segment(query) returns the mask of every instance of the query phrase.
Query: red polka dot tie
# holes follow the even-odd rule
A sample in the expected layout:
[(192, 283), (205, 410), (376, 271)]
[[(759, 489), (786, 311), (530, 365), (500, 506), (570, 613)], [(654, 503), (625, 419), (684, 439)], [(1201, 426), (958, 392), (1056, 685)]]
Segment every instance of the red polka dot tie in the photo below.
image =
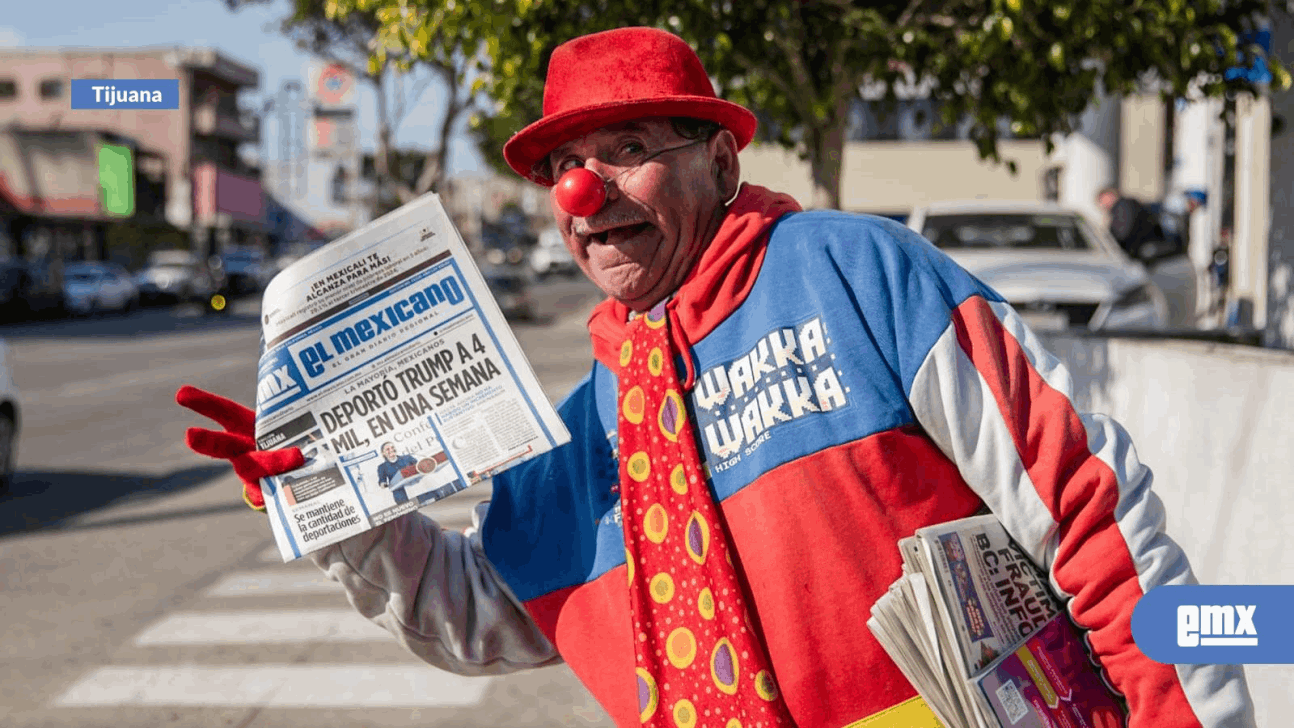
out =
[(733, 565), (717, 506), (703, 473), (673, 359), (666, 309), (663, 303), (629, 324), (629, 335), (620, 352), (618, 437), (619, 441), (621, 500), (633, 619), (640, 718), (644, 725), (678, 728), (764, 728), (794, 725), (773, 678), (765, 651), (749, 619), (748, 606)]

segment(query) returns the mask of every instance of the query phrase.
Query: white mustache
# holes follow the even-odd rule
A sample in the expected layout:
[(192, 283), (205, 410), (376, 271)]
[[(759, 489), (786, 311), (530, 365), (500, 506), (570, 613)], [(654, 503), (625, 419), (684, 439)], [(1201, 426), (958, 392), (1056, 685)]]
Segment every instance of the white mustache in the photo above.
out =
[(591, 218), (577, 219), (573, 221), (572, 230), (577, 236), (585, 237), (615, 228), (645, 223), (641, 216), (632, 211), (612, 211), (605, 214), (598, 214)]

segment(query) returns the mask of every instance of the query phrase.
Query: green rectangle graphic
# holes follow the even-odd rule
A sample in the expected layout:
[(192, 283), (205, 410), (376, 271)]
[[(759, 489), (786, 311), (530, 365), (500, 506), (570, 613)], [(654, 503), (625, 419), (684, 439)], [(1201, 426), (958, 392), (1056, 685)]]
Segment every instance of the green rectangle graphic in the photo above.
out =
[(135, 176), (132, 150), (125, 146), (103, 144), (99, 150), (99, 176), (102, 206), (106, 213), (119, 216), (133, 216), (135, 209)]

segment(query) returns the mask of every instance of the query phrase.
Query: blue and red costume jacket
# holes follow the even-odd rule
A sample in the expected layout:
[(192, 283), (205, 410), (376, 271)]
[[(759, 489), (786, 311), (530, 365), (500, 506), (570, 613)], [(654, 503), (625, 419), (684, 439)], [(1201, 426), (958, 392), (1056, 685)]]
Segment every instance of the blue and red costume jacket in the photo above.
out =
[[(690, 416), (777, 679), (798, 726), (845, 727), (914, 697), (914, 691), (865, 626), (872, 604), (901, 573), (896, 542), (918, 528), (991, 509), (1036, 563), (1043, 566), (1131, 711), (1133, 728), (1252, 724), (1252, 707), (1241, 669), (1231, 666), (1164, 666), (1145, 657), (1132, 642), (1129, 619), (1138, 597), (1156, 585), (1194, 583), (1185, 554), (1164, 532), (1164, 511), (1124, 429), (1107, 417), (1077, 411), (1068, 374), (1001, 298), (916, 234), (889, 220), (820, 210), (783, 215), (737, 265), (708, 249), (690, 285), (719, 286), (725, 294), (684, 300), (676, 317), (689, 351)], [(610, 301), (595, 313), (593, 370), (558, 407), (572, 443), (499, 475), (480, 530), (469, 538), (440, 530), (423, 516), (409, 517), (315, 554), (318, 563), (346, 585), (354, 604), (428, 662), (460, 673), (490, 673), (565, 661), (620, 726), (639, 725), (622, 523), (617, 482), (615, 324), (628, 313)]]

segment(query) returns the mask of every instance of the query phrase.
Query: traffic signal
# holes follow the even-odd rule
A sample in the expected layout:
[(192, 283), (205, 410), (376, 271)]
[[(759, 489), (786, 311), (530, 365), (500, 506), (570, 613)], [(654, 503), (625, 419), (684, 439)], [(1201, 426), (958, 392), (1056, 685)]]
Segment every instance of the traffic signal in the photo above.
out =
[(98, 157), (102, 207), (108, 213), (116, 216), (129, 217), (135, 213), (135, 171), (132, 151), (129, 147), (109, 144), (102, 144), (99, 149)]

